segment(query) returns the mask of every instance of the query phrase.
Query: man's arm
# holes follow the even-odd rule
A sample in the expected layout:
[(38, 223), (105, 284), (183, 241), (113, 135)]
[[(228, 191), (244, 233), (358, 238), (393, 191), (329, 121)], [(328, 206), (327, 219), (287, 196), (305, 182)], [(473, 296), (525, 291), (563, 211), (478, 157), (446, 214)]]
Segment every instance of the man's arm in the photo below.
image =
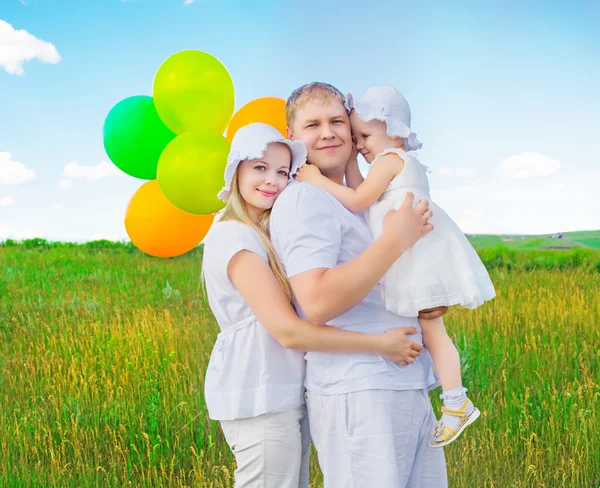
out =
[(423, 200), (413, 209), (414, 196), (409, 193), (398, 210), (389, 212), (384, 221), (384, 230), (381, 236), (360, 255), (348, 262), (333, 268), (316, 268), (298, 274), (290, 278), (290, 283), (298, 303), (309, 320), (316, 324), (324, 324), (358, 304), (377, 284), (397, 259), (419, 239), (433, 230), (433, 226), (425, 221), (424, 216), (428, 218), (432, 215), (427, 201)]

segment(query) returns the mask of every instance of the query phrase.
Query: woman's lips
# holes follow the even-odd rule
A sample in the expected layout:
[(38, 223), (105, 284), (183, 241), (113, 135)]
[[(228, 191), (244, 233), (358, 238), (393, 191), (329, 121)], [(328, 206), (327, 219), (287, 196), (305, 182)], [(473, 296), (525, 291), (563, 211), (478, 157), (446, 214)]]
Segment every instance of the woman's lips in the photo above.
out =
[(276, 194), (276, 192), (271, 192), (260, 190), (258, 190), (263, 196), (268, 197), (274, 197)]

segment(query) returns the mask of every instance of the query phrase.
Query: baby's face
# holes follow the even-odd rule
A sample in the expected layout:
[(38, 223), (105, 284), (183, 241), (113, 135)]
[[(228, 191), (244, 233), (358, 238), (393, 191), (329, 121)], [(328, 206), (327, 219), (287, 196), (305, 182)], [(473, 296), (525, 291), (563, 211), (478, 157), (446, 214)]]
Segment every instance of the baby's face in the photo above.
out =
[(387, 135), (387, 129), (386, 124), (382, 121), (376, 120), (372, 120), (368, 122), (361, 120), (353, 109), (350, 115), (352, 134), (358, 150), (369, 164), (372, 162), (376, 156), (384, 150), (390, 148), (398, 148), (402, 146), (402, 139), (398, 138), (392, 138)]

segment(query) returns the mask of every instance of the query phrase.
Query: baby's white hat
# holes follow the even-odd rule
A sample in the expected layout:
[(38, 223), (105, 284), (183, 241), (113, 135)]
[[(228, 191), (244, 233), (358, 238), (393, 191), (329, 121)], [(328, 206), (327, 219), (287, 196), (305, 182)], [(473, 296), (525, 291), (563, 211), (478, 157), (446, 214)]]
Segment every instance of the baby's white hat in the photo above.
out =
[(355, 109), (360, 119), (366, 122), (376, 119), (386, 123), (388, 137), (397, 136), (404, 139), (404, 146), (407, 151), (419, 149), (422, 147), (422, 143), (417, 139), (416, 134), (410, 129), (411, 119), (411, 114), (409, 105), (406, 99), (394, 88), (390, 86), (374, 86), (368, 88), (363, 96), (358, 101), (350, 91), (346, 96), (346, 107), (349, 111)]
[(304, 164), (307, 158), (307, 149), (303, 142), (297, 141), (290, 141), (284, 138), (278, 130), (271, 126), (263, 123), (253, 123), (239, 129), (236, 133), (232, 141), (225, 170), (225, 185), (217, 195), (219, 199), (225, 202), (228, 200), (231, 190), (231, 183), (236, 170), (240, 162), (249, 159), (257, 159), (262, 157), (269, 144), (277, 142), (285, 144), (290, 148), (292, 156), (290, 175), (294, 174), (298, 168)]

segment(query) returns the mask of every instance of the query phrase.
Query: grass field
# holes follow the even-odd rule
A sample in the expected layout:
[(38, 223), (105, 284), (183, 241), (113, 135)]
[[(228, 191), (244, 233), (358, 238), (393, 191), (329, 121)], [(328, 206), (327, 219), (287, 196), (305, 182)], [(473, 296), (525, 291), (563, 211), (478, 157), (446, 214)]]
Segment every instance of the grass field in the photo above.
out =
[[(0, 246), (0, 486), (5, 487), (151, 487), (233, 487), (234, 462), (217, 424), (208, 420), (202, 392), (204, 372), (218, 329), (199, 288), (201, 248), (179, 258), (166, 260), (147, 257), (130, 246), (99, 243), (78, 246), (30, 242)], [(483, 416), (461, 439), (446, 449), (451, 488), (565, 487), (600, 488), (600, 253), (588, 250), (558, 251), (515, 251), (504, 247), (480, 251), (496, 286), (498, 298), (476, 311), (450, 310), (445, 321), (462, 355), (465, 383)], [(315, 455), (311, 465), (311, 487), (322, 487)]]

